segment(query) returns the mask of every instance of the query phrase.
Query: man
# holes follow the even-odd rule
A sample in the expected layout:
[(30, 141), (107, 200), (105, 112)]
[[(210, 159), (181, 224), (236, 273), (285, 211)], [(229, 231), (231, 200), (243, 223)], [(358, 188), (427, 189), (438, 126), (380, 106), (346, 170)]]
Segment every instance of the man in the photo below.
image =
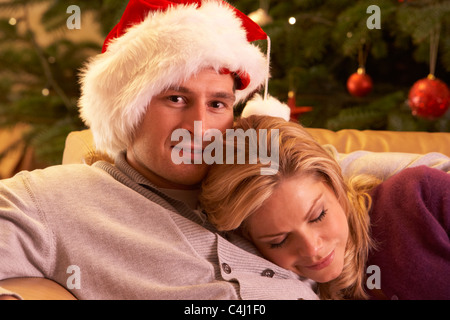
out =
[(206, 164), (174, 163), (172, 157), (174, 151), (186, 159), (195, 160), (206, 145), (192, 142), (180, 149), (177, 141), (172, 141), (172, 133), (178, 129), (187, 130), (193, 137), (198, 129), (202, 136), (209, 129), (224, 130), (231, 127), (233, 119), (233, 106), (260, 88), (268, 76), (266, 57), (250, 42), (267, 37), (261, 29), (241, 13), (222, 1), (171, 1), (131, 0), (118, 24), (107, 37), (102, 53), (92, 59), (83, 71), (80, 104), (81, 116), (92, 130), (97, 148), (115, 158), (115, 163), (98, 162), (91, 166), (83, 165), (58, 166), (32, 172), (24, 172), (0, 183), (0, 279), (19, 277), (46, 277), (68, 288), (78, 299), (317, 299), (311, 283), (261, 258), (255, 249), (240, 237), (228, 239), (217, 233), (196, 206), (196, 193), (207, 169)]

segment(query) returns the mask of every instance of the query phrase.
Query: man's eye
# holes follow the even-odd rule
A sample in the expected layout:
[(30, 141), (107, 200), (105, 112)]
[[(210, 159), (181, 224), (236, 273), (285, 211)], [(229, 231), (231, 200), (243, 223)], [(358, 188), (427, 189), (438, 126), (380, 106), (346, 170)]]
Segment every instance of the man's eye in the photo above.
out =
[(217, 109), (226, 107), (225, 106), (225, 104), (221, 102), (217, 101), (215, 101), (211, 103), (211, 107)]
[(177, 96), (173, 95), (175, 96), (170, 96), (169, 95), (168, 100), (174, 103), (180, 103), (184, 102), (184, 101), (183, 97), (179, 96)]

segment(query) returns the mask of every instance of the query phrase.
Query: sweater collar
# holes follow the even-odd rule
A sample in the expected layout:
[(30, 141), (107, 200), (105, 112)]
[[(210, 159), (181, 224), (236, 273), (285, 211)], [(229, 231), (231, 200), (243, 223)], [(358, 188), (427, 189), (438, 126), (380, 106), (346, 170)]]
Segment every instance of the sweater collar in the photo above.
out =
[(102, 161), (94, 163), (94, 166), (98, 167), (105, 171), (118, 181), (146, 197), (150, 200), (173, 212), (177, 213), (197, 223), (212, 231), (214, 228), (206, 218), (205, 214), (198, 210), (192, 209), (192, 206), (172, 194), (168, 194), (162, 189), (156, 186), (131, 166), (126, 160), (126, 152), (123, 151), (116, 156), (114, 166), (110, 163)]

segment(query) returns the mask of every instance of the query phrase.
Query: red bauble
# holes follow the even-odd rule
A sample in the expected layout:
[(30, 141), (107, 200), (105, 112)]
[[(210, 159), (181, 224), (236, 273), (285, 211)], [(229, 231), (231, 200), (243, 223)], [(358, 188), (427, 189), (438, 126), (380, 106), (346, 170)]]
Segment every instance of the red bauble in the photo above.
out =
[(370, 93), (373, 87), (373, 83), (371, 77), (365, 73), (365, 72), (364, 68), (359, 68), (356, 73), (353, 73), (348, 79), (347, 84), (347, 88), (350, 94), (357, 97), (363, 97)]
[(410, 90), (408, 98), (408, 103), (414, 116), (430, 119), (435, 119), (440, 117), (445, 114), (445, 113), (449, 107), (450, 99), (450, 91), (446, 84), (432, 75), (429, 75), (428, 77), (417, 81)]

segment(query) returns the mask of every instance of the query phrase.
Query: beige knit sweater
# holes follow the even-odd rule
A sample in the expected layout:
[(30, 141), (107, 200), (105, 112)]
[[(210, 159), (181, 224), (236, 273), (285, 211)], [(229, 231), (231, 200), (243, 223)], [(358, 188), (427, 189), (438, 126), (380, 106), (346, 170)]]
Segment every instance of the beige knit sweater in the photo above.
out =
[(16, 277), (44, 277), (52, 279), (67, 288), (79, 299), (317, 299), (310, 281), (304, 281), (293, 273), (285, 270), (259, 257), (253, 247), (241, 238), (227, 239), (213, 230), (201, 213), (190, 209), (185, 203), (171, 198), (152, 186), (147, 180), (127, 164), (122, 154), (114, 166), (105, 162), (98, 162), (92, 166), (82, 165), (64, 165), (19, 174), (13, 178), (0, 182), (0, 279)]
[[(98, 162), (92, 166), (82, 165), (64, 165), (31, 172), (23, 172), (10, 179), (0, 181), (0, 280), (15, 277), (47, 277), (68, 288), (78, 299), (317, 299), (312, 283), (261, 258), (250, 244), (240, 238), (227, 239), (213, 230), (201, 213), (191, 209), (183, 202), (170, 197), (155, 187), (126, 163), (122, 154), (114, 166), (105, 162)], [(450, 158), (436, 153), (424, 155), (358, 152), (347, 155), (338, 154), (331, 146), (330, 151), (340, 163), (346, 176), (358, 173), (372, 173), (384, 179), (407, 167), (425, 165), (450, 172)]]

